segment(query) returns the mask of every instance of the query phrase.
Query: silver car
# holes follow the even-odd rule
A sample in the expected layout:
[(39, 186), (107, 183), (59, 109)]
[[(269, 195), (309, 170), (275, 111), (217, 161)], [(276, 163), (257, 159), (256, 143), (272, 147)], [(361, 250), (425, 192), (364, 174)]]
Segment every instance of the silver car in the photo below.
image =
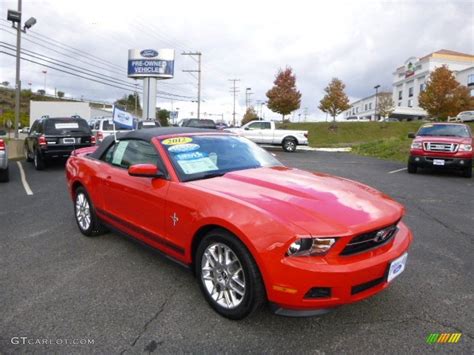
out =
[(5, 140), (1, 138), (0, 139), (0, 182), (8, 182), (9, 180), (8, 156), (7, 146)]

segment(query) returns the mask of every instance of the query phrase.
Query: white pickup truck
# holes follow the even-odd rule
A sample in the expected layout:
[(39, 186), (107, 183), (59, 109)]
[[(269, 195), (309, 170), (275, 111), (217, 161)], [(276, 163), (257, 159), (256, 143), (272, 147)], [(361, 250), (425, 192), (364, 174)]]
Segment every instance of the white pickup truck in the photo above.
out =
[(280, 145), (285, 151), (290, 152), (296, 151), (297, 145), (308, 145), (308, 131), (303, 131), (276, 129), (274, 121), (252, 121), (239, 128), (224, 129), (227, 131), (235, 133), (245, 137), (256, 143), (266, 145)]

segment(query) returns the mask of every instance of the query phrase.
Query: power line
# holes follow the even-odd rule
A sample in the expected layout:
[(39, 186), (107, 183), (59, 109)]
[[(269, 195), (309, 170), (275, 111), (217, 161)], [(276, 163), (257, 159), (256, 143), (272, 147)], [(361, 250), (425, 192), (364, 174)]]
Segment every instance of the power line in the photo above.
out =
[[(20, 59), (45, 67), (61, 72), (74, 76), (87, 80), (102, 84), (108, 86), (113, 87), (129, 92), (135, 92), (135, 90), (119, 85), (109, 83), (99, 80), (87, 77), (71, 72), (49, 65), (32, 60), (24, 57), (20, 57)], [(158, 95), (157, 96), (157, 97), (169, 100), (171, 99), (181, 101), (191, 101), (189, 100), (179, 100), (175, 98)], [(10, 53), (8, 53), (2, 50), (0, 53), (13, 57), (15, 57), (15, 55)]]

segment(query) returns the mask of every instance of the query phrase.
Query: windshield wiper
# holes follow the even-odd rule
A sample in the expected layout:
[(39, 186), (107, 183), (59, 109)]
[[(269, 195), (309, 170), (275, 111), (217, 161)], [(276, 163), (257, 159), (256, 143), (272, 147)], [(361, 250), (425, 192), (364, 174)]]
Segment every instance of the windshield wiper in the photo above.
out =
[(198, 178), (199, 179), (207, 179), (216, 177), (220, 177), (226, 174), (225, 172), (211, 172), (213, 173), (208, 173)]

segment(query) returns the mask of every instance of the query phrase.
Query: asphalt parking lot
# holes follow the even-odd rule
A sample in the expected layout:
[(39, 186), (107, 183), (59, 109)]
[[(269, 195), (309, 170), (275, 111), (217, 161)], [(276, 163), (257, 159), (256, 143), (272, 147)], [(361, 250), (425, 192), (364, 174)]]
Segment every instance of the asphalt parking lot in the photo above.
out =
[[(21, 162), (33, 195), (27, 195), (21, 181), (18, 163), (11, 164), (11, 182), (0, 187), (0, 352), (99, 353), (224, 353), (415, 353), (442, 352), (473, 353), (474, 315), (473, 241), (474, 237), (474, 180), (447, 173), (433, 173), (407, 174), (403, 164), (362, 157), (344, 153), (302, 152), (290, 154), (275, 150), (276, 157), (289, 166), (333, 174), (357, 180), (377, 188), (403, 203), (407, 209), (405, 221), (412, 228), (415, 237), (408, 259), (407, 269), (387, 290), (367, 300), (340, 308), (325, 316), (310, 318), (287, 318), (276, 316), (265, 310), (250, 318), (237, 322), (220, 317), (209, 308), (189, 271), (133, 241), (111, 233), (97, 238), (85, 238), (78, 231), (73, 215), (73, 206), (67, 193), (63, 165), (57, 164), (42, 172), (35, 171), (30, 163)], [(463, 333), (458, 344), (426, 344), (426, 337), (432, 333)], [(13, 337), (26, 337), (35, 341), (46, 339), (53, 344), (22, 344), (21, 339), (12, 341)], [(94, 342), (87, 344), (63, 344), (74, 339)]]

